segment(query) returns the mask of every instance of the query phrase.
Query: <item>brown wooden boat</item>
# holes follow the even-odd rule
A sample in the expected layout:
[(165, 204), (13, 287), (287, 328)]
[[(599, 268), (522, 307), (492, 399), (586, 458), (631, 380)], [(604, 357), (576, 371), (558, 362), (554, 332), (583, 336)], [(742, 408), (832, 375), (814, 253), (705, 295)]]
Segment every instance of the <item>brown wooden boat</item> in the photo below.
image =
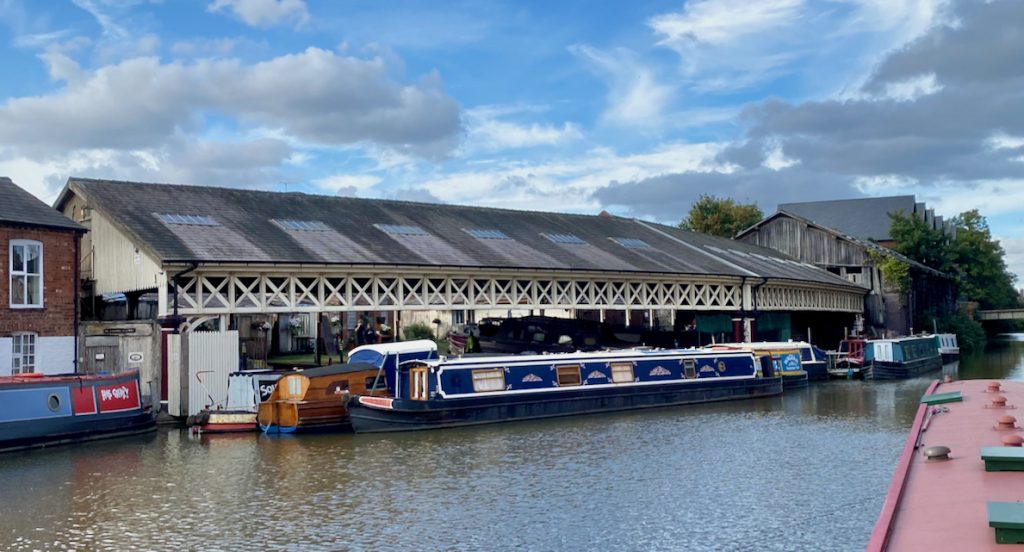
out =
[(311, 431), (333, 431), (350, 427), (347, 409), (347, 404), (351, 394), (366, 395), (387, 395), (384, 371), (370, 363), (334, 364), (333, 365), (299, 371), (281, 377), (272, 395), (259, 405), (257, 418), (260, 428), (266, 433), (287, 433)]

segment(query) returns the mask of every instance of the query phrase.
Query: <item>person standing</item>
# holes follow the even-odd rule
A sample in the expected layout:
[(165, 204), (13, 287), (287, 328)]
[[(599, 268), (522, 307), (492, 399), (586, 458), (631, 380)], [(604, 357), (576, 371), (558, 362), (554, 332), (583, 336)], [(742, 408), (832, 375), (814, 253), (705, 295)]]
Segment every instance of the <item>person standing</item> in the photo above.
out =
[(356, 346), (359, 346), (367, 343), (366, 339), (367, 327), (365, 323), (365, 319), (361, 316), (354, 329)]

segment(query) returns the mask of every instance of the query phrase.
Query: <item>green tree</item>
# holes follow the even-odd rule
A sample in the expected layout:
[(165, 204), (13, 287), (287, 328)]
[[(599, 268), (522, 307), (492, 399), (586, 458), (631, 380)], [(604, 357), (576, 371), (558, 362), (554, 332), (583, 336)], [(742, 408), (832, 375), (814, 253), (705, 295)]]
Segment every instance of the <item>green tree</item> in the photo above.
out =
[(951, 244), (950, 250), (952, 263), (955, 267), (959, 282), (960, 295), (965, 299), (978, 302), (982, 308), (1013, 308), (1018, 306), (1018, 294), (1014, 285), (1016, 277), (1008, 271), (1005, 261), (1005, 253), (998, 241), (992, 238), (986, 219), (976, 209), (963, 213), (954, 219), (956, 235)]
[(679, 227), (684, 229), (718, 236), (731, 237), (762, 220), (763, 213), (756, 203), (740, 204), (730, 198), (720, 198), (705, 194), (700, 197), (698, 201), (693, 204), (686, 218), (680, 222)]
[(976, 209), (962, 213), (953, 219), (955, 237), (951, 238), (940, 230), (932, 229), (918, 216), (899, 213), (889, 213), (892, 224), (890, 234), (894, 241), (893, 249), (922, 264), (947, 273), (956, 280), (960, 299), (978, 302), (982, 308), (1012, 308), (1019, 305), (1019, 297), (1014, 285), (1016, 277), (1008, 271), (1005, 262), (1005, 253), (999, 242), (992, 237), (986, 220)]
[(901, 212), (888, 213), (891, 222), (890, 235), (895, 243), (893, 249), (914, 260), (934, 269), (945, 272), (949, 272), (953, 269), (952, 262), (952, 254), (947, 234), (942, 229), (935, 229), (928, 225), (923, 218), (915, 215), (905, 215)]

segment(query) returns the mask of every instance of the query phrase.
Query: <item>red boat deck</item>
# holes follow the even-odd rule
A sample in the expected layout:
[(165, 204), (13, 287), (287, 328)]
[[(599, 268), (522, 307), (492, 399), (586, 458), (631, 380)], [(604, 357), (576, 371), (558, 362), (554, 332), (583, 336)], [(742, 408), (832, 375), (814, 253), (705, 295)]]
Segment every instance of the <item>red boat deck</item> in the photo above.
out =
[[(930, 406), (922, 404), (919, 410), (867, 549), (871, 551), (947, 551), (1024, 550), (1024, 545), (996, 544), (994, 529), (989, 526), (987, 502), (1018, 502), (1024, 500), (1024, 471), (986, 471), (980, 448), (1003, 446), (1003, 437), (1024, 434), (1024, 381), (999, 381), (1000, 391), (989, 391), (990, 380), (968, 380), (940, 384), (936, 381), (929, 389), (929, 393), (961, 393), (964, 400)], [(923, 452), (931, 446), (945, 446), (951, 450), (948, 460), (929, 460)], [(999, 416), (1012, 416), (1018, 419), (1014, 428), (996, 428)], [(999, 396), (1006, 397), (1005, 406), (996, 406), (992, 401)]]

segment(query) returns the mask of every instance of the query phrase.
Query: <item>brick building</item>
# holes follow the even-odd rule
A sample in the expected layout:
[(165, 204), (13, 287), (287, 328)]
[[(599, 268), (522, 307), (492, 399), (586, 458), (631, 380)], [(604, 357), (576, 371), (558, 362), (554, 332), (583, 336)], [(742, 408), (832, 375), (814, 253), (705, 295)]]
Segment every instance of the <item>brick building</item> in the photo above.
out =
[(8, 178), (0, 177), (0, 376), (31, 372), (52, 374), (74, 372), (76, 367), (76, 349), (78, 313), (78, 263), (80, 238), (85, 229), (16, 185)]

